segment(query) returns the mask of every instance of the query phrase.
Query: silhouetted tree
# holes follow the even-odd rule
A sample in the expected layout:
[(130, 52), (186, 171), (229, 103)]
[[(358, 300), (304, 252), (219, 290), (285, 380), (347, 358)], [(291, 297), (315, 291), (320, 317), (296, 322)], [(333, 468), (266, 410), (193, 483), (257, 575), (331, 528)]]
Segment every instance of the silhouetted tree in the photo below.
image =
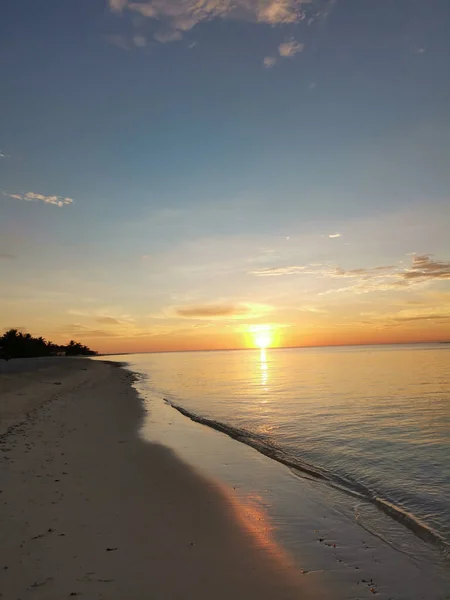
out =
[(42, 336), (35, 338), (29, 333), (24, 333), (16, 329), (10, 329), (3, 334), (0, 338), (0, 358), (7, 360), (11, 358), (21, 358), (32, 357), (49, 356), (63, 353), (69, 356), (83, 355), (86, 356), (96, 355), (97, 353), (81, 343), (71, 340), (67, 346), (60, 346), (51, 342), (46, 341)]

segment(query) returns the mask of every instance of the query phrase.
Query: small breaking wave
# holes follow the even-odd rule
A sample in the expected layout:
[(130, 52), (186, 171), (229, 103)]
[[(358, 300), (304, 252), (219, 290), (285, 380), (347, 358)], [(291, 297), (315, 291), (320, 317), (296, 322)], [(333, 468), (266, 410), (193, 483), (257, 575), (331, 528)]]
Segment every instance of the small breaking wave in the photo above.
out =
[(446, 557), (450, 557), (450, 547), (440, 535), (413, 515), (392, 503), (382, 498), (362, 484), (330, 472), (322, 467), (308, 463), (297, 457), (293, 456), (283, 448), (269, 440), (265, 436), (212, 419), (194, 413), (164, 397), (166, 403), (183, 415), (193, 421), (218, 431), (236, 440), (253, 448), (262, 454), (288, 467), (297, 475), (321, 481), (347, 494), (369, 502), (374, 505), (380, 510), (410, 530), (419, 538), (440, 548)]

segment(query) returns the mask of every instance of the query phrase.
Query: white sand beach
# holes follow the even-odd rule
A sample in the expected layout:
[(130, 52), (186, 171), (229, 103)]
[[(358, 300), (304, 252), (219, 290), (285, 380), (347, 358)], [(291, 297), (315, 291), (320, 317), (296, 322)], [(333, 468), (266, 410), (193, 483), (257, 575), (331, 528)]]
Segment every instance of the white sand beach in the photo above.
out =
[(68, 597), (122, 599), (240, 598), (260, 600), (321, 597), (319, 590), (309, 587), (275, 543), (262, 543), (255, 529), (250, 526), (229, 494), (217, 484), (202, 477), (186, 465), (167, 447), (141, 441), (137, 435), (142, 409), (136, 393), (131, 386), (132, 374), (110, 364), (80, 359), (41, 360), (30, 359), (24, 368), (3, 366), (0, 378), (1, 453), (0, 512), (0, 589), (2, 600), (15, 600), (29, 597), (48, 600)]

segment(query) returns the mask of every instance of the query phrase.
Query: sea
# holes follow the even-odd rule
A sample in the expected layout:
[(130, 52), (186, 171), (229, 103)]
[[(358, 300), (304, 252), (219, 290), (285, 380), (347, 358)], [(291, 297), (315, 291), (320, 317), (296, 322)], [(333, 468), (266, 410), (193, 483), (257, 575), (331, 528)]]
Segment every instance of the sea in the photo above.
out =
[[(422, 598), (428, 600), (450, 598), (450, 344), (429, 344), (191, 352), (149, 353), (114, 357), (138, 375), (135, 385), (147, 410), (140, 434), (146, 439), (170, 446), (181, 458), (206, 475), (224, 482), (243, 503), (264, 511), (271, 534), (298, 562), (304, 573), (326, 572), (331, 582), (339, 581), (341, 591), (334, 594), (335, 598), (364, 598), (379, 593), (393, 599)], [(367, 571), (367, 580), (360, 575), (360, 569)]]

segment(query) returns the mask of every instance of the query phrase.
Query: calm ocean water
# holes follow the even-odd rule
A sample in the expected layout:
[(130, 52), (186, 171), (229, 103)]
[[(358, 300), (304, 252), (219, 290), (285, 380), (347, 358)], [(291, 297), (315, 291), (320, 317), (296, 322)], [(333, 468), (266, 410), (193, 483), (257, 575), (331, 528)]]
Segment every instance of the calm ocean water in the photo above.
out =
[(450, 373), (450, 346), (443, 344), (424, 346), (393, 346), (209, 352), (134, 355), (127, 358), (133, 369), (145, 374), (154, 393), (191, 418), (218, 429), (304, 474), (321, 479), (328, 485), (340, 487), (345, 493), (363, 497), (431, 543), (437, 544), (447, 553), (450, 542)]

